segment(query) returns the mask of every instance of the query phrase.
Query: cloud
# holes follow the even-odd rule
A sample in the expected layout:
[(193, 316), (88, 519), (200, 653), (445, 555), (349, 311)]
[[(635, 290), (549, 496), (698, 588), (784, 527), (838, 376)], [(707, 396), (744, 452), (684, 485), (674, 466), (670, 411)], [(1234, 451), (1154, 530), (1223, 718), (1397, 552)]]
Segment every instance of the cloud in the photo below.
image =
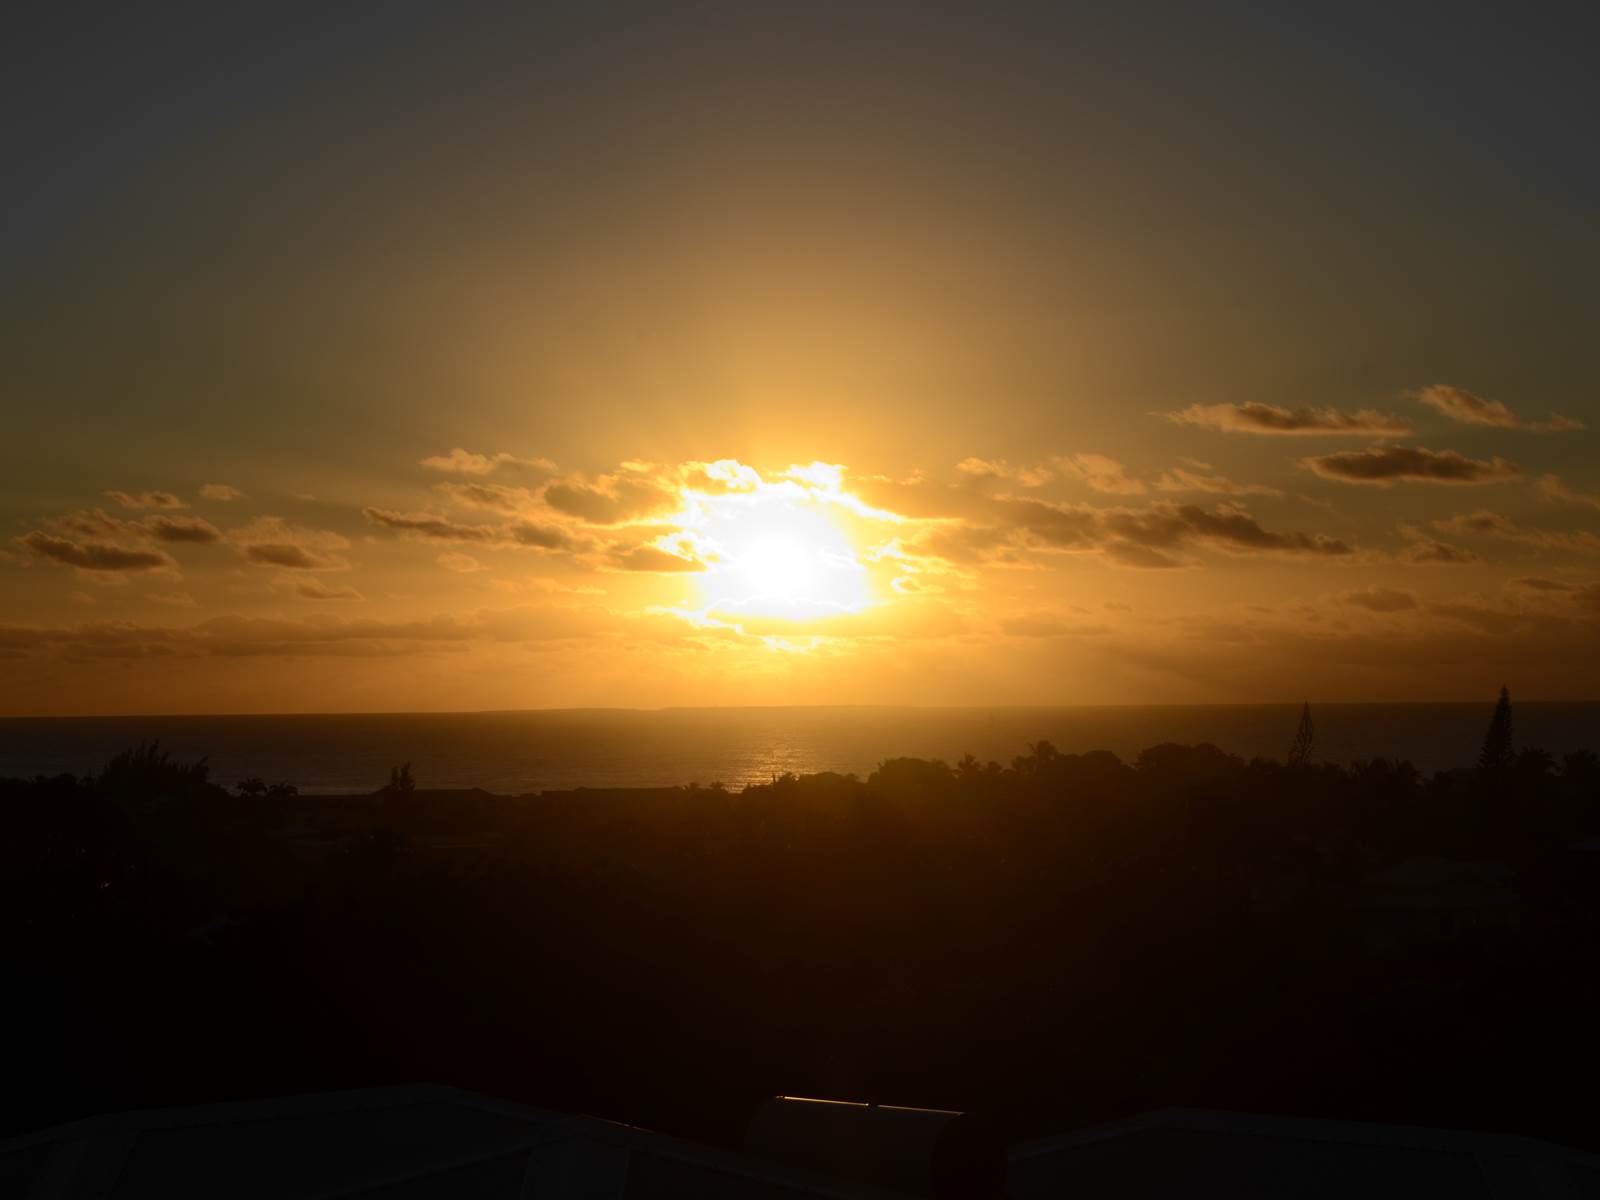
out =
[(1113, 542), (1104, 547), (1105, 555), (1114, 562), (1124, 566), (1143, 569), (1163, 569), (1180, 568), (1187, 565), (1184, 561), (1149, 547), (1127, 542)]
[(474, 557), (468, 554), (451, 551), (446, 551), (439, 554), (436, 559), (437, 563), (449, 570), (459, 573), (472, 573), (484, 571), (488, 569)]
[[(755, 492), (765, 483), (757, 470), (732, 459), (723, 459), (710, 462), (698, 461), (685, 462), (680, 468), (680, 481), (683, 489), (707, 495), (722, 495)], [(792, 472), (806, 473), (807, 468), (791, 468)]]
[(475, 482), (448, 482), (437, 485), (437, 490), (460, 506), (490, 510), (512, 515), (525, 513), (538, 507), (538, 498), (527, 488)]
[(1480, 510), (1470, 513), (1433, 521), (1434, 528), (1447, 533), (1488, 537), (1523, 544), (1537, 549), (1584, 554), (1600, 554), (1600, 536), (1587, 531), (1559, 532), (1535, 529), (1519, 525), (1503, 515), (1486, 510)]
[(1129, 476), (1125, 465), (1104, 455), (1089, 453), (1052, 458), (1051, 462), (1064, 478), (1076, 479), (1095, 491), (1106, 494), (1127, 495), (1143, 494), (1147, 489), (1144, 483)]
[(473, 476), (486, 476), (504, 468), (518, 467), (546, 471), (555, 471), (556, 465), (545, 457), (526, 459), (506, 453), (487, 455), (470, 452), (460, 447), (454, 447), (448, 454), (425, 457), (419, 462), (423, 467), (442, 472)]
[(1459, 423), (1534, 432), (1555, 432), (1581, 430), (1585, 427), (1581, 422), (1557, 415), (1544, 422), (1527, 422), (1511, 411), (1504, 403), (1484, 398), (1462, 389), (1437, 383), (1418, 389), (1413, 395), (1422, 404)]
[(1515, 523), (1503, 515), (1486, 510), (1478, 510), (1470, 514), (1461, 514), (1450, 518), (1435, 520), (1433, 526), (1443, 532), (1461, 535), (1497, 536), (1504, 538), (1517, 538), (1523, 533)]
[(307, 599), (322, 601), (329, 600), (364, 600), (363, 595), (351, 586), (329, 586), (316, 579), (294, 581), (294, 590), (300, 596)]
[(1400, 531), (1408, 540), (1409, 544), (1400, 554), (1401, 560), (1418, 565), (1462, 565), (1480, 562), (1480, 557), (1474, 553), (1432, 538), (1412, 526), (1401, 526)]
[(1235, 554), (1299, 554), (1338, 557), (1354, 554), (1351, 544), (1322, 534), (1267, 531), (1244, 509), (1225, 503), (1210, 511), (1198, 506), (1161, 501), (1142, 508), (1099, 508), (1091, 505), (1057, 503), (1025, 496), (994, 496), (965, 487), (939, 484), (925, 479), (902, 481), (868, 477), (852, 481), (852, 487), (868, 502), (912, 517), (915, 528), (901, 540), (906, 556), (922, 561), (1013, 566), (1038, 566), (1038, 552), (1101, 552), (1112, 562), (1137, 567), (1173, 567), (1185, 564), (1175, 553), (1196, 544)]
[(1142, 511), (1113, 511), (1104, 516), (1104, 531), (1121, 541), (1146, 548), (1165, 549), (1196, 540), (1233, 553), (1279, 553), (1339, 556), (1353, 554), (1353, 548), (1340, 539), (1298, 532), (1278, 533), (1266, 530), (1245, 510), (1223, 504), (1210, 513), (1198, 506), (1159, 504)]
[(1538, 494), (1546, 500), (1571, 504), (1600, 509), (1600, 495), (1579, 492), (1567, 487), (1556, 474), (1545, 474), (1540, 477), (1535, 486)]
[(1155, 485), (1157, 490), (1165, 492), (1179, 492), (1196, 491), (1205, 493), (1240, 496), (1255, 495), (1280, 497), (1285, 494), (1278, 489), (1267, 486), (1237, 483), (1219, 474), (1205, 474), (1183, 467), (1175, 467), (1163, 473)]
[(1336, 597), (1340, 603), (1379, 613), (1390, 613), (1414, 610), (1421, 606), (1416, 593), (1408, 590), (1373, 585), (1365, 588), (1348, 590), (1340, 593)]
[(1507, 586), (1540, 593), (1565, 593), (1579, 590), (1576, 584), (1539, 577), (1520, 577), (1509, 580)]
[(1433, 451), (1418, 447), (1380, 445), (1361, 451), (1344, 451), (1301, 459), (1301, 465), (1323, 478), (1340, 482), (1385, 487), (1405, 481), (1450, 485), (1471, 485), (1503, 482), (1520, 477), (1520, 468), (1496, 455), (1491, 462), (1468, 458), (1454, 451)]
[(35, 530), (18, 539), (19, 544), (30, 550), (38, 557), (94, 573), (135, 572), (168, 568), (175, 565), (170, 556), (158, 551), (134, 550), (99, 542), (80, 542)]
[(171, 543), (202, 544), (214, 544), (223, 541), (223, 533), (209, 522), (197, 517), (181, 517), (153, 516), (138, 523), (154, 540)]
[(179, 497), (172, 493), (164, 491), (147, 491), (136, 494), (115, 490), (107, 490), (103, 494), (116, 501), (123, 507), (129, 509), (181, 509), (188, 506)]
[(977, 479), (1003, 479), (1013, 481), (1025, 487), (1039, 487), (1055, 478), (1056, 473), (1050, 466), (1014, 467), (1003, 460), (987, 460), (977, 457), (969, 457), (956, 464), (956, 470), (966, 476)]
[(147, 599), (157, 603), (173, 607), (188, 608), (198, 607), (198, 603), (192, 595), (183, 591), (175, 591), (167, 593), (149, 593), (145, 595)]
[(245, 558), (254, 564), (305, 570), (322, 570), (335, 569), (339, 564), (333, 560), (296, 545), (284, 543), (258, 543), (244, 546), (243, 551)]
[(223, 540), (223, 533), (209, 522), (197, 517), (158, 514), (135, 520), (119, 519), (97, 508), (91, 511), (80, 510), (45, 520), (44, 525), (54, 533), (71, 538), (133, 538), (169, 543), (214, 544)]
[(1400, 418), (1369, 410), (1350, 413), (1328, 408), (1303, 408), (1295, 410), (1257, 402), (1241, 404), (1192, 405), (1180, 411), (1166, 414), (1171, 421), (1232, 433), (1280, 435), (1406, 436), (1413, 432), (1412, 427)]
[(1107, 456), (1095, 453), (1052, 456), (1046, 463), (1030, 467), (1016, 467), (1005, 461), (969, 457), (955, 464), (957, 471), (971, 480), (1004, 480), (1032, 489), (1058, 478), (1075, 481), (1103, 494), (1135, 495), (1147, 492), (1147, 485), (1129, 475), (1126, 465)]
[(612, 551), (608, 557), (608, 562), (621, 570), (670, 574), (703, 571), (706, 565), (697, 560), (667, 551), (655, 546), (641, 545)]
[(518, 546), (554, 551), (583, 549), (586, 544), (563, 529), (556, 526), (531, 522), (519, 522), (510, 527), (511, 540)]
[(440, 515), (425, 512), (403, 513), (369, 506), (363, 509), (364, 517), (372, 524), (394, 530), (411, 539), (482, 546), (487, 549), (526, 548), (550, 551), (575, 551), (588, 548), (588, 543), (557, 526), (525, 521), (499, 525), (463, 524)]
[(470, 525), (454, 522), (443, 516), (424, 512), (405, 513), (368, 506), (363, 509), (363, 514), (370, 523), (422, 539), (485, 544), (502, 543), (506, 537), (503, 527), (484, 525)]
[(682, 506), (682, 500), (677, 488), (647, 475), (629, 473), (603, 476), (591, 482), (575, 477), (548, 485), (542, 494), (545, 503), (558, 511), (592, 525), (615, 525), (672, 512)]
[(203, 498), (215, 501), (228, 502), (243, 500), (247, 498), (246, 493), (230, 485), (217, 483), (209, 483), (201, 486), (198, 490), (198, 494)]
[(332, 531), (314, 529), (296, 525), (274, 516), (266, 516), (228, 532), (227, 539), (237, 546), (246, 560), (256, 565), (298, 570), (318, 571), (348, 569), (349, 563), (337, 551), (347, 550), (351, 544), (347, 538)]

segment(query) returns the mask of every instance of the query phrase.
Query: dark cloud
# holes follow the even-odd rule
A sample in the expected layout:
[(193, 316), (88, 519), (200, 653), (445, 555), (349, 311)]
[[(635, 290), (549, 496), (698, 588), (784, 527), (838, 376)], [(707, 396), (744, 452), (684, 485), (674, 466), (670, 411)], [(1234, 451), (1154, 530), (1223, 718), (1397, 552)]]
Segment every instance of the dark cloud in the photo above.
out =
[(76, 541), (35, 530), (18, 539), (21, 544), (40, 557), (87, 571), (100, 573), (134, 572), (172, 567), (174, 561), (163, 552), (144, 550), (131, 550), (105, 543)]
[(227, 536), (247, 561), (259, 566), (274, 566), (295, 570), (339, 570), (348, 568), (348, 562), (336, 552), (349, 548), (349, 540), (338, 533), (295, 525), (275, 516), (265, 516), (237, 529), (230, 530)]
[(1571, 583), (1540, 577), (1521, 577), (1509, 580), (1507, 586), (1537, 592), (1554, 593), (1565, 593), (1577, 590), (1577, 585)]
[(1552, 432), (1582, 430), (1584, 426), (1581, 422), (1557, 415), (1544, 422), (1528, 422), (1519, 417), (1502, 402), (1484, 398), (1462, 389), (1446, 385), (1430, 385), (1413, 393), (1419, 402), (1460, 423), (1533, 432)]
[(1353, 553), (1353, 548), (1340, 539), (1297, 532), (1279, 533), (1266, 530), (1245, 511), (1223, 505), (1211, 513), (1195, 505), (1159, 505), (1144, 510), (1112, 511), (1102, 515), (1102, 529), (1118, 542), (1162, 551), (1198, 541), (1234, 553), (1279, 553), (1342, 556)]
[(186, 517), (153, 516), (140, 522), (140, 526), (155, 540), (169, 543), (214, 544), (223, 541), (223, 533), (210, 523), (200, 518)]
[(521, 522), (510, 526), (510, 536), (517, 545), (547, 550), (569, 550), (577, 548), (578, 543), (568, 532), (556, 526), (525, 522)]
[(1018, 550), (1102, 551), (1113, 561), (1130, 566), (1170, 568), (1184, 564), (1172, 552), (1197, 543), (1234, 554), (1301, 554), (1336, 557), (1354, 553), (1352, 545), (1327, 535), (1266, 530), (1244, 509), (1224, 503), (1211, 512), (1198, 506), (1162, 502), (1141, 508), (1103, 508), (1055, 503), (1029, 497), (984, 495), (969, 488), (943, 486), (924, 480), (902, 481), (866, 480), (864, 500), (899, 513), (911, 508), (926, 525), (906, 540), (912, 551), (962, 563), (993, 563), (1019, 560)]
[(1192, 405), (1180, 411), (1167, 414), (1171, 421), (1228, 432), (1273, 435), (1406, 436), (1413, 432), (1411, 426), (1400, 418), (1369, 410), (1348, 413), (1328, 408), (1303, 408), (1294, 410), (1257, 402), (1239, 404)]
[(505, 525), (480, 525), (459, 523), (439, 515), (428, 513), (404, 513), (367, 506), (362, 512), (370, 523), (399, 532), (408, 537), (434, 541), (483, 546), (487, 548), (527, 548), (555, 551), (572, 551), (583, 548), (583, 544), (568, 531), (557, 526), (527, 521), (516, 522)]
[(223, 533), (209, 522), (197, 517), (156, 515), (134, 520), (116, 518), (98, 508), (91, 511), (77, 511), (46, 520), (44, 524), (53, 532), (71, 538), (135, 538), (170, 543), (213, 544), (223, 540)]
[(108, 490), (103, 494), (118, 502), (122, 507), (130, 509), (181, 509), (188, 506), (179, 497), (172, 493), (163, 491), (149, 491), (133, 494), (117, 490)]
[(1470, 459), (1454, 451), (1434, 451), (1418, 447), (1380, 445), (1361, 451), (1345, 451), (1302, 459), (1301, 464), (1322, 478), (1348, 483), (1382, 486), (1408, 481), (1450, 485), (1470, 485), (1502, 482), (1518, 478), (1521, 473), (1517, 466), (1497, 456), (1490, 461)]
[(1247, 512), (1221, 506), (1211, 514), (1195, 506), (1181, 505), (1174, 510), (1176, 516), (1182, 520), (1196, 538), (1233, 550), (1333, 556), (1343, 556), (1353, 553), (1353, 548), (1344, 541), (1324, 535), (1297, 532), (1277, 533), (1264, 530)]
[(1417, 609), (1420, 605), (1417, 595), (1408, 590), (1373, 585), (1362, 589), (1353, 589), (1339, 593), (1337, 598), (1341, 603), (1379, 613), (1390, 613)]
[(470, 543), (497, 543), (505, 540), (505, 534), (502, 528), (486, 525), (470, 525), (454, 522), (443, 516), (427, 513), (403, 513), (366, 506), (362, 513), (370, 523), (426, 539)]
[(361, 600), (365, 598), (353, 587), (345, 586), (335, 587), (326, 585), (317, 580), (303, 580), (296, 583), (295, 592), (303, 598), (314, 600)]

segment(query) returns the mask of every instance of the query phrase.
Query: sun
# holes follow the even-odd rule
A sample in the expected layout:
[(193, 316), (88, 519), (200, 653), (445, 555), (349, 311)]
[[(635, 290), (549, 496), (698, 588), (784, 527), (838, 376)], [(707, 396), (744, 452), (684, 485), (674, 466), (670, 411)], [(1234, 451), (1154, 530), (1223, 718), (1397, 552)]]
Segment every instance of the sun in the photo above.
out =
[(845, 531), (811, 494), (799, 489), (705, 497), (699, 508), (695, 542), (708, 566), (700, 581), (706, 611), (803, 621), (861, 611), (873, 603), (867, 571)]
[(790, 603), (807, 599), (815, 590), (816, 571), (814, 567), (818, 555), (814, 548), (785, 533), (759, 535), (751, 544), (740, 550), (732, 565), (750, 598), (757, 600), (773, 600)]

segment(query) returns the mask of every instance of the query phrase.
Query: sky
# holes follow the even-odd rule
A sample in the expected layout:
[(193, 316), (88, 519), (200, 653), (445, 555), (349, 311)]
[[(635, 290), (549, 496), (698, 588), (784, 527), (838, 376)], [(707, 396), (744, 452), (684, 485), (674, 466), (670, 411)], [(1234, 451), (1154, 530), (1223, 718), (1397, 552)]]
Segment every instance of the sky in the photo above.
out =
[(1600, 86), (1590, 60), (1600, 17), (1585, 5), (620, 4), (24, 6), (1, 49), (0, 344), (5, 370), (0, 469), (0, 714), (349, 711), (748, 704), (1081, 704), (1474, 699), (1594, 699), (1600, 650), (1600, 397), (1593, 382), (1600, 234)]

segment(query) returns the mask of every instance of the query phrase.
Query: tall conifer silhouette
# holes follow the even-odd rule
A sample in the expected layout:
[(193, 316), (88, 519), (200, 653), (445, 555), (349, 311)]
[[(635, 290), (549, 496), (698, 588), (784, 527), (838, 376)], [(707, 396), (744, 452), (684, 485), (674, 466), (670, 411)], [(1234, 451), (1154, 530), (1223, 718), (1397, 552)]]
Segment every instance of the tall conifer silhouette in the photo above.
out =
[(1314, 746), (1315, 729), (1308, 701), (1304, 705), (1295, 737), (1288, 754), (1287, 765), (1292, 768), (1309, 766)]
[(1481, 770), (1489, 772), (1502, 771), (1510, 766), (1514, 757), (1512, 712), (1508, 687), (1503, 685), (1484, 742), (1478, 765)]

